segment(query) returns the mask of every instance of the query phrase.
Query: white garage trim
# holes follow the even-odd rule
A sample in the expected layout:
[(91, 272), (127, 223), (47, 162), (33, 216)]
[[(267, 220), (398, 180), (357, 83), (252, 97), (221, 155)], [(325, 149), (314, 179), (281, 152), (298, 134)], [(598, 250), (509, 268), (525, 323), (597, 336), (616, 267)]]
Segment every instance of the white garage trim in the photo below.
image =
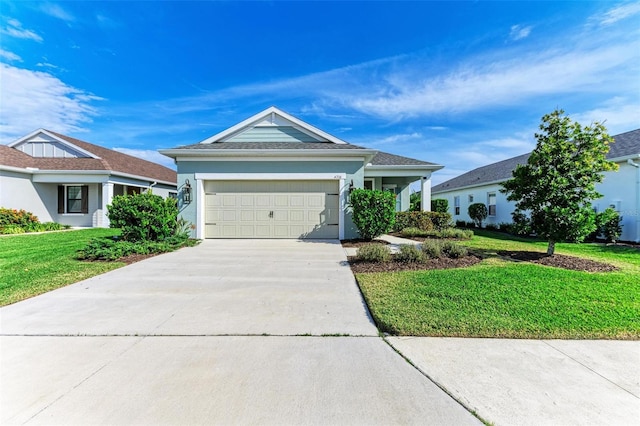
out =
[(205, 200), (204, 181), (217, 180), (230, 181), (241, 180), (338, 180), (339, 188), (339, 222), (338, 227), (339, 239), (344, 239), (344, 218), (346, 183), (346, 173), (196, 173), (194, 177), (196, 181), (197, 202), (196, 211), (196, 218), (198, 225), (196, 236), (199, 239), (204, 239), (205, 233)]

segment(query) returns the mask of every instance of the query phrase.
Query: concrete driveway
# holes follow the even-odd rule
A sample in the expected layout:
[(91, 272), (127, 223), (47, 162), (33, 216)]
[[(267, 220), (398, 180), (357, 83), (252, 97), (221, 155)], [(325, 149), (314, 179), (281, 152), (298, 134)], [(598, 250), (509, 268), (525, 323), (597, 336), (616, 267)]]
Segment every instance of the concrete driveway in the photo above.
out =
[(0, 309), (0, 342), (0, 424), (409, 424), (479, 424), (478, 420), (403, 359), (377, 335), (338, 242), (257, 240), (206, 241), (196, 247), (157, 257)]

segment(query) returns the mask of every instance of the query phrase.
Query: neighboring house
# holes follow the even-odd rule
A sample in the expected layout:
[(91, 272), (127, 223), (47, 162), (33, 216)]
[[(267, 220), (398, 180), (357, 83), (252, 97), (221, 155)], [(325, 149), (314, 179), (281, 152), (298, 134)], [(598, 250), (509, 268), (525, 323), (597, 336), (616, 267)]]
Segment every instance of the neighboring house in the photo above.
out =
[(181, 216), (195, 225), (194, 235), (199, 238), (355, 238), (359, 235), (352, 222), (347, 200), (351, 188), (366, 188), (391, 191), (396, 194), (396, 210), (409, 209), (410, 184), (421, 179), (424, 196), (429, 200), (431, 173), (443, 167), (436, 164), (380, 152), (349, 144), (274, 107), (271, 107), (199, 143), (160, 151), (164, 155), (174, 158), (178, 167), (179, 205)]
[(109, 227), (106, 208), (114, 196), (141, 192), (152, 189), (153, 193), (164, 197), (177, 195), (176, 172), (164, 166), (40, 128), (8, 145), (0, 145), (0, 207), (26, 210), (35, 214), (42, 222), (51, 221), (76, 227)]
[[(473, 203), (483, 203), (488, 206), (489, 216), (485, 223), (491, 224), (508, 223), (512, 222), (511, 214), (515, 203), (507, 201), (506, 195), (500, 192), (501, 184), (512, 177), (512, 172), (518, 164), (526, 164), (529, 154), (526, 154), (478, 168), (432, 187), (432, 197), (447, 199), (449, 204), (449, 210), (454, 220), (471, 221), (468, 215), (468, 206)], [(595, 187), (604, 196), (592, 203), (597, 212), (612, 206), (622, 217), (623, 232), (620, 240), (640, 242), (640, 129), (614, 136), (615, 143), (611, 145), (607, 158), (619, 165), (618, 171), (604, 173), (604, 180)]]

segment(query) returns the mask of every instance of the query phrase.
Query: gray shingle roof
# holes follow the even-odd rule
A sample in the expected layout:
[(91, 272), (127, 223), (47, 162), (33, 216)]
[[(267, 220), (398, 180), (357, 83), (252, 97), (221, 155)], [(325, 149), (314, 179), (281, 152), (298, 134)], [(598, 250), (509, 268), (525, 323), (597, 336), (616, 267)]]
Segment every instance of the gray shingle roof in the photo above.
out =
[[(432, 188), (432, 194), (462, 188), (469, 186), (481, 185), (486, 183), (506, 180), (512, 178), (512, 172), (518, 164), (526, 164), (530, 153), (522, 155), (484, 166), (478, 168), (437, 185)], [(639, 129), (613, 136), (615, 141), (611, 146), (607, 158), (616, 158), (634, 154), (640, 154), (640, 129)]]
[(406, 157), (396, 155), (384, 152), (379, 152), (371, 161), (371, 165), (376, 166), (414, 166), (412, 165), (421, 166), (423, 165), (434, 166), (438, 164), (423, 161)]
[[(178, 147), (179, 150), (192, 150), (196, 151), (201, 150), (322, 150), (326, 149), (331, 150), (363, 150), (368, 148), (350, 144), (338, 144), (330, 142), (216, 142), (214, 143), (200, 143)], [(375, 166), (437, 166), (437, 164), (383, 152), (378, 152), (370, 163)]]

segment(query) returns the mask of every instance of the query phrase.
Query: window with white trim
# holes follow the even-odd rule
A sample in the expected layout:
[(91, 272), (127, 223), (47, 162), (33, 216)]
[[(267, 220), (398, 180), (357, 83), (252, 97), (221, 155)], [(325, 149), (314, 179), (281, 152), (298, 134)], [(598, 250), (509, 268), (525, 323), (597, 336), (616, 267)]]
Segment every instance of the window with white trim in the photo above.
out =
[(488, 215), (491, 216), (496, 216), (497, 207), (496, 205), (497, 197), (496, 199), (496, 194), (497, 193), (493, 192), (492, 193), (488, 193)]
[(472, 204), (474, 201), (474, 195), (470, 194), (469, 196), (468, 194), (468, 200), (469, 204)]
[(454, 199), (454, 215), (460, 215), (460, 196), (455, 196)]
[(87, 185), (58, 185), (58, 214), (88, 214), (88, 201), (89, 193)]

